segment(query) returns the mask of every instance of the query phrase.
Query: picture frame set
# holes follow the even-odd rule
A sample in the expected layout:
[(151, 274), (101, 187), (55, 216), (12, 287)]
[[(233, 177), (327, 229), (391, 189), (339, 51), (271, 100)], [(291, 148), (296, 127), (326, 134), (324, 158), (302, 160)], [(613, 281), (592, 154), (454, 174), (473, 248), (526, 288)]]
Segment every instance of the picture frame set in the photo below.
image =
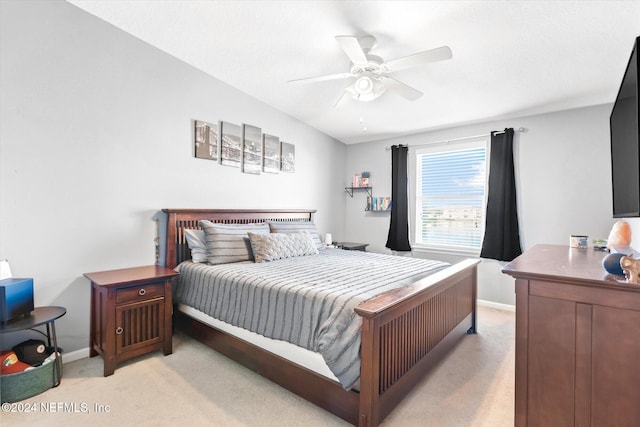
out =
[(194, 157), (202, 159), (213, 160), (222, 165), (241, 168), (243, 173), (258, 175), (262, 173), (276, 174), (280, 172), (291, 173), (295, 172), (295, 145), (282, 141), (276, 136), (268, 134), (263, 134), (261, 128), (248, 124), (238, 125), (224, 121), (220, 121), (216, 124), (194, 119)]

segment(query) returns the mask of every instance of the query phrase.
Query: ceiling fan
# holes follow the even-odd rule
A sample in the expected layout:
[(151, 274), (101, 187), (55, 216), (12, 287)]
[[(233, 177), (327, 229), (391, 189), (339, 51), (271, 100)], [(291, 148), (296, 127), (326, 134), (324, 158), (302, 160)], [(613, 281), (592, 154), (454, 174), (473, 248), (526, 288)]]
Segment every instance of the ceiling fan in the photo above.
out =
[(339, 36), (335, 37), (352, 64), (349, 72), (292, 80), (288, 83), (311, 83), (330, 80), (343, 79), (354, 79), (345, 89), (344, 93), (333, 107), (337, 107), (351, 99), (366, 102), (376, 99), (390, 89), (395, 91), (402, 96), (410, 100), (415, 100), (423, 96), (422, 92), (390, 76), (389, 74), (398, 71), (432, 62), (446, 60), (452, 58), (452, 52), (448, 45), (388, 61), (370, 53), (371, 49), (376, 45), (376, 37), (369, 35), (360, 37), (350, 36)]

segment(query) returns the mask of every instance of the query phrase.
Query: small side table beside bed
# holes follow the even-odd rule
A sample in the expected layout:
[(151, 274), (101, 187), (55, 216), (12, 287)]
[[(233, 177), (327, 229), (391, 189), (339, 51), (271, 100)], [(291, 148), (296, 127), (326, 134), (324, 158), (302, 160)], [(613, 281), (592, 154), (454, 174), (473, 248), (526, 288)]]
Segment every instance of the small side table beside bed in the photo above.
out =
[(167, 355), (172, 354), (172, 278), (178, 275), (176, 271), (155, 265), (83, 274), (91, 281), (90, 353), (90, 357), (102, 355), (104, 362), (104, 377), (113, 374), (117, 364), (134, 357), (160, 349)]

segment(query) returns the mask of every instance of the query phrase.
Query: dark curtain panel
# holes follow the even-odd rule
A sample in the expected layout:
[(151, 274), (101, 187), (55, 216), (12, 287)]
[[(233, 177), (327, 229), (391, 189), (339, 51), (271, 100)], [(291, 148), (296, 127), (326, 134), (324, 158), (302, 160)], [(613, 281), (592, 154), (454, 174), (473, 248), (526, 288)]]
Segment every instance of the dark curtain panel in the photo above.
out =
[(401, 145), (395, 145), (391, 147), (392, 157), (392, 207), (391, 212), (390, 225), (386, 247), (395, 251), (411, 251), (408, 233), (408, 205), (407, 182), (407, 167), (408, 147)]
[(516, 199), (516, 191), (513, 158), (513, 143), (514, 131), (511, 127), (498, 134), (492, 131), (491, 136), (488, 193), (485, 233), (480, 257), (505, 261), (510, 261), (522, 253), (520, 243)]

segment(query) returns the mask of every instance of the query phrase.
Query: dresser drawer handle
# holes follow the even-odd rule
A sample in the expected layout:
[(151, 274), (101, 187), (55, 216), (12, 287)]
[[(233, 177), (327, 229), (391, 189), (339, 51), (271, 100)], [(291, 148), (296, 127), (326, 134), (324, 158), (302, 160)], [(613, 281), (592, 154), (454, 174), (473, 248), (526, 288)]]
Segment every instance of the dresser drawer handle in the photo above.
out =
[(118, 327), (116, 330), (116, 334), (119, 335), (123, 333), (123, 329), (122, 327)]
[(146, 294), (146, 290), (143, 288), (139, 290), (138, 293), (140, 296), (144, 296)]

